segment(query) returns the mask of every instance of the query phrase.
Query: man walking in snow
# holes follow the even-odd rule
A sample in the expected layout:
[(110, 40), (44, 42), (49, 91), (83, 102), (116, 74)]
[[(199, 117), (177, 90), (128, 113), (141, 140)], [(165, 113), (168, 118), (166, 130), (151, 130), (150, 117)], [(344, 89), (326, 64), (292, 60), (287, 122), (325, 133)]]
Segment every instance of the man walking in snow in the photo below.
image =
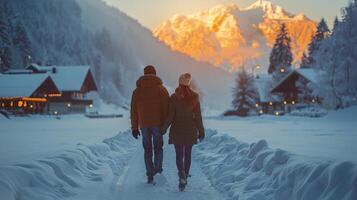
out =
[[(156, 74), (156, 69), (150, 65), (144, 68), (144, 75), (139, 78), (136, 83), (137, 86), (132, 95), (131, 106), (131, 125), (133, 137), (137, 139), (140, 134), (139, 128), (141, 129), (144, 151), (144, 160), (145, 162), (147, 179), (148, 183), (153, 183), (154, 174), (162, 173), (163, 153), (163, 137), (160, 131), (160, 127), (165, 119), (168, 109), (169, 95), (160, 78)], [(153, 150), (154, 152), (154, 162), (153, 159)]]

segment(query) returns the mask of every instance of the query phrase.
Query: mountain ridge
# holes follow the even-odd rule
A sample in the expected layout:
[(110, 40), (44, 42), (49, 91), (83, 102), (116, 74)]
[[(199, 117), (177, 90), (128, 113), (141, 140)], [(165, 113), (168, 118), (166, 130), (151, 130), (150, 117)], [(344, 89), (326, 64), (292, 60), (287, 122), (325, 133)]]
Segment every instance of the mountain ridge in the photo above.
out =
[(298, 64), (303, 53), (307, 47), (316, 28), (316, 23), (302, 13), (295, 15), (288, 12), (281, 7), (265, 0), (259, 0), (245, 8), (241, 8), (238, 4), (234, 3), (224, 5), (220, 5), (189, 15), (175, 15), (153, 30), (153, 35), (161, 41), (168, 45), (172, 50), (181, 52), (201, 61), (209, 62), (215, 66), (225, 68), (230, 71), (235, 70), (238, 66), (249, 63), (258, 63), (262, 65), (267, 65), (269, 54), (277, 33), (280, 28), (281, 23), (286, 23), (292, 39), (292, 48), (294, 56), (294, 63)]

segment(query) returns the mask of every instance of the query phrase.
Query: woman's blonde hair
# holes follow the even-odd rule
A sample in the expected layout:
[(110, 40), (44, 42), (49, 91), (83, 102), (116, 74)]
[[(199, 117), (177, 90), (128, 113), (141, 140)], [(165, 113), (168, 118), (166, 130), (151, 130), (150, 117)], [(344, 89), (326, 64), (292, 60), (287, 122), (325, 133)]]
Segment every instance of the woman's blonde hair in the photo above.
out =
[(175, 93), (175, 95), (178, 99), (183, 101), (184, 105), (189, 109), (187, 110), (193, 111), (198, 104), (199, 102), (199, 96), (197, 92), (193, 90), (190, 86), (180, 85), (176, 88)]

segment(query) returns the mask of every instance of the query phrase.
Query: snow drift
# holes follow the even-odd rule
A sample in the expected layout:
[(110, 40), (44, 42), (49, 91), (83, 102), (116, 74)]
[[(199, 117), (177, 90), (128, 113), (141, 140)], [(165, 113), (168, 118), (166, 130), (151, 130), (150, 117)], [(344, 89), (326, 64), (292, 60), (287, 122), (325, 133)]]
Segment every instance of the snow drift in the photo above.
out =
[(129, 132), (123, 132), (112, 138), (106, 139), (101, 143), (96, 145), (92, 145), (78, 144), (76, 150), (69, 150), (59, 155), (31, 162), (9, 166), (0, 166), (0, 189), (1, 199), (7, 200), (22, 199), (61, 199), (71, 197), (77, 194), (79, 188), (91, 183), (98, 183), (96, 187), (100, 187), (99, 182), (105, 181), (113, 181), (114, 175), (119, 175), (123, 168), (127, 163), (129, 157), (136, 148)]
[(327, 161), (297, 156), (280, 149), (273, 150), (269, 148), (267, 142), (264, 140), (251, 144), (243, 143), (230, 136), (217, 134), (218, 133), (209, 129), (205, 142), (199, 145), (196, 149), (195, 155), (198, 159), (204, 172), (215, 187), (229, 199), (250, 200), (254, 199), (261, 200), (287, 200), (285, 199), (293, 200), (297, 199), (306, 200), (350, 200), (357, 199), (357, 168), (356, 164), (349, 162), (341, 162)]

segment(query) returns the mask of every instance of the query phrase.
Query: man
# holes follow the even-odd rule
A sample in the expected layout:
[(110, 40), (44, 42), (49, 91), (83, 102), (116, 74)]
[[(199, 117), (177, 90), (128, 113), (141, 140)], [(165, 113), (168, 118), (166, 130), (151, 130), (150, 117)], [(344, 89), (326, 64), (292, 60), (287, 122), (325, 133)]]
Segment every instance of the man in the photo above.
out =
[[(160, 131), (160, 127), (164, 121), (168, 110), (169, 95), (160, 78), (156, 74), (156, 69), (151, 65), (144, 67), (144, 75), (139, 78), (137, 82), (137, 88), (133, 91), (131, 103), (131, 116), (132, 134), (137, 140), (140, 135), (139, 127), (142, 134), (143, 146), (145, 151), (144, 155), (145, 161), (147, 179), (148, 183), (153, 183), (154, 174), (162, 173), (163, 151), (163, 137)], [(153, 150), (154, 152), (154, 162), (153, 159)]]

